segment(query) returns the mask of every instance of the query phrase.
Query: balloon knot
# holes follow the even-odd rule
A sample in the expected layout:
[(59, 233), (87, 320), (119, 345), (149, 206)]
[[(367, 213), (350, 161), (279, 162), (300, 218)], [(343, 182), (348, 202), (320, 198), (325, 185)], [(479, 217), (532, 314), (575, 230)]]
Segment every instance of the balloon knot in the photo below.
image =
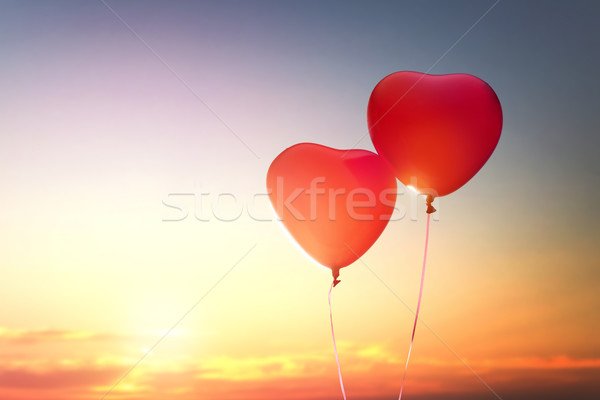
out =
[(429, 214), (436, 212), (436, 210), (432, 205), (431, 203), (433, 202), (434, 198), (432, 195), (427, 195), (426, 200), (427, 209), (426, 213)]
[(335, 287), (338, 283), (342, 282), (338, 279), (339, 277), (339, 268), (332, 268), (333, 283), (333, 287)]

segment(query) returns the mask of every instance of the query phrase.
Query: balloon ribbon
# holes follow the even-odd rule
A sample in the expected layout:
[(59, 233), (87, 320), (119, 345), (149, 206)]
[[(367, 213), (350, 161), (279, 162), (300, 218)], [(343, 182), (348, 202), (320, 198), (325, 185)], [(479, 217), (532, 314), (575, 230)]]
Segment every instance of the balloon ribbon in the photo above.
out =
[(337, 364), (339, 378), (341, 390), (344, 400), (346, 400), (346, 396), (343, 383), (340, 365), (338, 355), (335, 337), (334, 330), (332, 312), (331, 297), (331, 293), (333, 288), (339, 281), (335, 278), (331, 285), (329, 291), (328, 297), (330, 317), (331, 329), (332, 336), (335, 355), (336, 360)]
[[(401, 400), (402, 396), (403, 388), (406, 376), (409, 361), (414, 341), (415, 334), (421, 302), (425, 274), (425, 270), (427, 255), (429, 233), (430, 217), (431, 213), (428, 209), (427, 218), (427, 222), (424, 254), (422, 272), (421, 279), (420, 288), (417, 306), (414, 322), (411, 340), (406, 362), (405, 369), (403, 377), (400, 391), (398, 400)], [(430, 201), (428, 201), (428, 206), (432, 208)], [(436, 211), (434, 208), (432, 212)]]

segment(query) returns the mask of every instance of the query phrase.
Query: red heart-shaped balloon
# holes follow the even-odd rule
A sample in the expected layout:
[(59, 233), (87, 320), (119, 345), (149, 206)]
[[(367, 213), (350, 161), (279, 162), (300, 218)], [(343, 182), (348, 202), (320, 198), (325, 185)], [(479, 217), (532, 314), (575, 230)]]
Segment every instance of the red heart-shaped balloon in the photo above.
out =
[(499, 140), (502, 127), (502, 112), (500, 102), (491, 87), (479, 78), (465, 74), (453, 74), (437, 76), (414, 72), (403, 71), (391, 74), (380, 81), (371, 94), (368, 106), (368, 123), (372, 142), (377, 150), (393, 167), (397, 178), (406, 185), (418, 186), (416, 190), (438, 196), (447, 195), (461, 187), (475, 175), (491, 156)]
[(311, 143), (301, 143), (286, 149), (272, 162), (267, 174), (267, 187), (272, 205), (285, 227), (301, 247), (317, 262), (332, 269), (334, 278), (338, 277), (339, 269), (352, 263), (365, 253), (382, 233), (393, 212), (396, 199), (397, 184), (392, 171), (382, 158), (376, 154), (365, 150), (338, 150)]

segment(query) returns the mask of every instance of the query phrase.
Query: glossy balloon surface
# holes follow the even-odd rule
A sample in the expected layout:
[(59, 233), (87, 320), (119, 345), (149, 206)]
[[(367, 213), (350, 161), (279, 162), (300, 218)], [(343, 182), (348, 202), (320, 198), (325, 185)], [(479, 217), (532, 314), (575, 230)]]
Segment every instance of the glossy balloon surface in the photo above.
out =
[(272, 205), (284, 226), (302, 248), (317, 262), (333, 270), (335, 276), (338, 270), (354, 262), (368, 250), (381, 234), (393, 212), (396, 198), (397, 184), (392, 171), (379, 155), (365, 150), (338, 150), (311, 143), (301, 143), (286, 149), (272, 163), (267, 174), (267, 186)]
[(381, 80), (374, 89), (369, 100), (367, 116), (370, 135), (377, 152), (391, 164), (398, 179), (406, 185), (411, 185), (423, 193), (430, 193), (437, 197), (450, 194), (465, 184), (482, 168), (493, 152), (499, 140), (502, 127), (502, 112), (500, 103), (495, 93), (487, 83), (477, 77), (465, 74), (431, 75), (415, 72), (402, 71), (390, 75)]

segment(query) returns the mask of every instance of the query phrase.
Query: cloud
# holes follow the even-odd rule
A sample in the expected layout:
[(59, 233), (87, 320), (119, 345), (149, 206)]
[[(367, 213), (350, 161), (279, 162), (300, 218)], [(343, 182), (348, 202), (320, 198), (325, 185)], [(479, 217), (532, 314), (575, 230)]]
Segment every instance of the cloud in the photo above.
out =
[(113, 367), (111, 368), (95, 368), (91, 366), (84, 366), (71, 369), (57, 367), (53, 369), (45, 371), (36, 371), (25, 368), (0, 370), (0, 388), (24, 388), (33, 390), (40, 389), (67, 389), (76, 387), (83, 388), (105, 384), (110, 381), (115, 380), (122, 372), (122, 368)]
[(24, 330), (1, 328), (0, 326), (0, 342), (4, 341), (13, 344), (20, 344), (29, 345), (44, 342), (48, 342), (84, 340), (112, 340), (119, 339), (120, 336), (108, 334), (102, 334), (83, 331), (55, 330), (56, 329), (36, 330)]
[[(333, 351), (327, 347), (310, 351), (260, 355), (239, 356), (224, 354), (203, 358), (166, 354), (148, 356), (110, 393), (114, 399), (147, 400), (168, 398), (172, 400), (210, 399), (311, 400), (339, 397), (339, 384)], [(80, 357), (74, 352), (58, 358), (38, 358), (8, 359), (5, 353), (0, 356), (0, 400), (30, 400), (99, 398), (126, 371), (141, 357), (113, 357), (97, 353), (92, 357)], [(489, 385), (500, 394), (510, 394), (510, 398), (532, 398), (532, 393), (561, 393), (572, 387), (583, 393), (595, 389), (595, 377), (600, 371), (600, 358), (574, 358), (561, 355), (553, 357), (529, 357), (468, 360), (469, 365)], [(392, 398), (397, 395), (405, 361), (389, 347), (380, 343), (361, 345), (341, 341), (339, 348), (345, 386), (354, 399)], [(446, 358), (413, 358), (409, 367), (407, 389), (416, 398), (427, 395), (427, 399), (489, 398), (490, 393), (483, 383), (459, 360), (450, 355)], [(130, 340), (128, 335), (103, 336), (91, 333), (80, 334), (76, 332), (46, 330), (17, 332), (4, 330), (1, 334), (3, 340), (13, 343), (50, 343), (55, 341), (74, 342), (101, 340)]]

